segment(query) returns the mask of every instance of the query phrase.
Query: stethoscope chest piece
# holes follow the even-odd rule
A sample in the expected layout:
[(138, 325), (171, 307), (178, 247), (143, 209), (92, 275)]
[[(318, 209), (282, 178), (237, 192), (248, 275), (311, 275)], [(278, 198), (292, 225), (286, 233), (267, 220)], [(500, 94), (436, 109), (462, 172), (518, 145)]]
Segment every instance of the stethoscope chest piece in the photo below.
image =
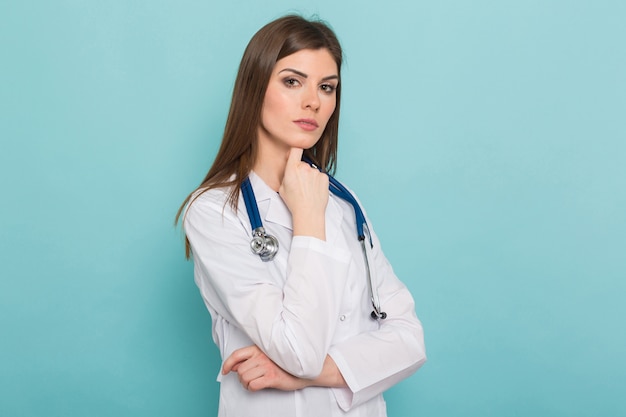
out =
[(259, 255), (262, 261), (269, 261), (273, 259), (278, 252), (279, 246), (277, 239), (273, 236), (265, 233), (264, 227), (259, 227), (254, 229), (253, 233), (253, 237), (250, 243), (251, 250), (255, 255)]

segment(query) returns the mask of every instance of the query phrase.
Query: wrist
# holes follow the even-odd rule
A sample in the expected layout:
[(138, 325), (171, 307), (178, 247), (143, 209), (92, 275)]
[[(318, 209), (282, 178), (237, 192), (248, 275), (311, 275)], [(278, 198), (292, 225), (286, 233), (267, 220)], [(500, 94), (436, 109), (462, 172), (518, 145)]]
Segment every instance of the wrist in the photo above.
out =
[(325, 218), (322, 214), (322, 216), (314, 216), (310, 217), (300, 216), (292, 216), (293, 226), (293, 236), (309, 236), (317, 238), (321, 240), (326, 240), (325, 231)]
[(348, 387), (346, 382), (333, 359), (327, 355), (324, 364), (321, 374), (313, 380), (308, 380), (309, 382), (307, 386), (319, 386), (333, 388), (339, 388)]

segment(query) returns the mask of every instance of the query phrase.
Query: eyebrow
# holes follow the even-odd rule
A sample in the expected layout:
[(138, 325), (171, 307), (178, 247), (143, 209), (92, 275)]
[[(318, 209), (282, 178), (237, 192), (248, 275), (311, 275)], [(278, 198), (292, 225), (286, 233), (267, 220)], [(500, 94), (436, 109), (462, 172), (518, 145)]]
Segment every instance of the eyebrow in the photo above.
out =
[[(292, 72), (304, 78), (308, 78), (308, 75), (300, 71), (290, 68), (286, 68), (280, 71), (279, 70), (279, 74), (286, 71)], [(322, 81), (326, 81), (334, 79), (339, 79), (338, 75), (333, 75), (322, 78)]]

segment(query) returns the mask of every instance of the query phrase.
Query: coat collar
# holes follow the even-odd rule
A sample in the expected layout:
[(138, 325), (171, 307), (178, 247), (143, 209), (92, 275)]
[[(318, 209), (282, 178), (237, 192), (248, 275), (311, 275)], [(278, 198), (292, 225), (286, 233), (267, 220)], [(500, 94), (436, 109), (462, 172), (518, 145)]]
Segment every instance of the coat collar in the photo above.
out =
[(279, 194), (266, 184), (257, 174), (252, 171), (249, 175), (249, 178), (255, 194), (261, 217), (264, 223), (266, 222), (275, 223), (292, 230), (293, 229), (291, 213), (283, 201)]

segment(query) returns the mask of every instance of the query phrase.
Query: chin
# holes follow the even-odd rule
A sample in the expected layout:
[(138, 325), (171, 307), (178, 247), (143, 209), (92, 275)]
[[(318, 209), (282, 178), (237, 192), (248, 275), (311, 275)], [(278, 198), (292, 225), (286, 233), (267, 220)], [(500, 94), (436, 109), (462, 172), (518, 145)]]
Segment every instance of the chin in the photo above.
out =
[(319, 136), (313, 137), (309, 136), (309, 137), (302, 138), (301, 140), (297, 140), (293, 141), (292, 147), (296, 147), (304, 149), (309, 149), (316, 145), (319, 141), (321, 136), (317, 137)]

